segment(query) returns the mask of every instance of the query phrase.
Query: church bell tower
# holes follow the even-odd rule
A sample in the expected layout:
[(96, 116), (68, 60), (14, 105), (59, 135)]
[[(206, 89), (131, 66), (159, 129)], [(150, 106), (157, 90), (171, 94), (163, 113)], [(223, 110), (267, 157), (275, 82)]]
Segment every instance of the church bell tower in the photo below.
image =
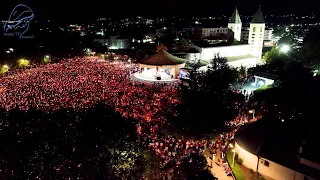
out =
[(249, 39), (248, 42), (250, 45), (250, 54), (256, 57), (257, 57), (258, 63), (261, 61), (262, 55), (262, 51), (264, 39), (265, 23), (264, 18), (261, 11), (261, 7), (259, 7), (252, 20), (250, 23), (249, 35)]
[(230, 18), (228, 25), (228, 28), (233, 31), (234, 35), (234, 39), (238, 41), (242, 40), (241, 39), (241, 32), (242, 24), (237, 8), (236, 8), (233, 13), (231, 17)]

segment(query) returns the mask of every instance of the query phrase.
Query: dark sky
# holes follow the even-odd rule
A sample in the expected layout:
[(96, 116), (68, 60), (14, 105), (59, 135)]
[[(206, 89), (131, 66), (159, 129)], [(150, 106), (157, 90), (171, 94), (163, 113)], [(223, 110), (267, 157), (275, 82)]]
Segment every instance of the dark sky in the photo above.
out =
[(174, 0), (161, 0), (157, 1), (145, 0), (128, 0), (124, 1), (120, 0), (92, 0), (88, 1), (84, 0), (24, 0), (20, 1), (14, 0), (1, 2), (0, 19), (7, 19), (11, 11), (17, 4), (22, 3), (28, 5), (34, 12), (36, 19), (53, 19), (66, 20), (85, 19), (89, 20), (98, 17), (113, 16), (111, 17), (130, 16), (138, 16), (136, 15), (147, 16), (205, 16), (225, 14), (226, 15), (231, 15), (236, 5), (241, 15), (253, 15), (260, 4), (262, 7), (262, 12), (265, 14), (280, 14), (293, 13), (297, 14), (315, 12), (317, 6), (315, 0), (305, 0), (301, 1), (293, 0), (271, 0), (258, 2), (257, 0)]

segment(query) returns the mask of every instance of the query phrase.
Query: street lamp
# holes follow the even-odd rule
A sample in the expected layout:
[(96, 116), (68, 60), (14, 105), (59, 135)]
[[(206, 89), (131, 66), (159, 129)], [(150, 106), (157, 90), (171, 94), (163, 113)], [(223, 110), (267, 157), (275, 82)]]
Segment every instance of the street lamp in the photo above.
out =
[(252, 114), (253, 114), (253, 119), (255, 119), (255, 110), (249, 110), (249, 113)]
[(9, 66), (5, 64), (6, 65), (3, 65), (4, 70), (5, 69), (9, 69)]
[(44, 59), (44, 63), (46, 63), (52, 60), (50, 60), (50, 55), (45, 55), (43, 61)]
[(9, 48), (9, 51), (13, 52), (15, 50), (13, 48)]

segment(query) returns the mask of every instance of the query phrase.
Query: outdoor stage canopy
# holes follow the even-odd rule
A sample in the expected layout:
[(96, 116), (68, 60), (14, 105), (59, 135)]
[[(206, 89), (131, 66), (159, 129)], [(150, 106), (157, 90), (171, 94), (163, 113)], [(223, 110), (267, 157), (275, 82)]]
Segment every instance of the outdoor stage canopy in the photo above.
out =
[[(179, 69), (185, 67), (185, 60), (172, 55), (163, 49), (160, 49), (158, 52), (153, 55), (141, 60), (139, 63), (141, 71), (146, 71), (148, 71), (153, 69), (155, 73), (152, 75), (155, 75), (164, 74), (160, 72), (166, 72), (170, 71), (170, 75), (171, 73), (174, 79), (175, 78), (179, 75)], [(140, 74), (144, 77), (143, 72)], [(148, 74), (149, 78), (153, 78), (154, 77), (150, 77)], [(161, 78), (164, 79), (164, 77)]]

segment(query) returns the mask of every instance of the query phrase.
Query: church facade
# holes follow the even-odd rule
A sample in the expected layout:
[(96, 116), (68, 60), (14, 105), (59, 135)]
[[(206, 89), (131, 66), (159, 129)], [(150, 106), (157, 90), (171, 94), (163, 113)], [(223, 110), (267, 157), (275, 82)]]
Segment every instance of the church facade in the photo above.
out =
[[(241, 37), (242, 23), (237, 9), (235, 9), (230, 19), (228, 24), (227, 29), (233, 32), (233, 37), (235, 42), (240, 42), (234, 44), (238, 44), (236, 45), (219, 46), (219, 44), (212, 47), (208, 46), (204, 47), (193, 45), (193, 48), (199, 51), (199, 60), (209, 63), (213, 59), (216, 54), (227, 58), (230, 66), (237, 68), (243, 66), (248, 68), (255, 66), (260, 63), (262, 63), (261, 58), (262, 60), (262, 51), (264, 39), (265, 23), (260, 7), (259, 7), (252, 20), (250, 23), (248, 43), (243, 44)], [(192, 57), (197, 57), (195, 56), (189, 56)]]

